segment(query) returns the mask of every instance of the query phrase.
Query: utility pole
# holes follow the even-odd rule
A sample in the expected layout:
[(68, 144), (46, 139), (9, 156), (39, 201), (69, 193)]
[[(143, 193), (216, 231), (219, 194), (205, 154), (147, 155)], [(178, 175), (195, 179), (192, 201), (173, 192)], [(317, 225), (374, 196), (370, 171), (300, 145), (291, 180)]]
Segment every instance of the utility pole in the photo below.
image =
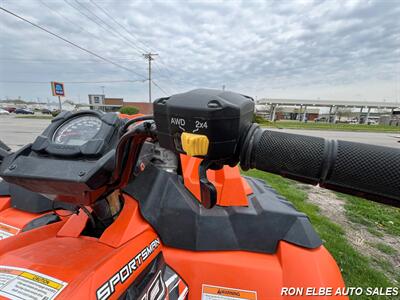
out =
[(151, 82), (152, 84), (151, 75), (151, 61), (154, 60), (153, 56), (157, 56), (159, 54), (153, 53), (145, 53), (147, 54), (143, 54), (144, 58), (148, 60), (148, 72), (149, 90), (149, 103), (152, 103), (151, 88)]

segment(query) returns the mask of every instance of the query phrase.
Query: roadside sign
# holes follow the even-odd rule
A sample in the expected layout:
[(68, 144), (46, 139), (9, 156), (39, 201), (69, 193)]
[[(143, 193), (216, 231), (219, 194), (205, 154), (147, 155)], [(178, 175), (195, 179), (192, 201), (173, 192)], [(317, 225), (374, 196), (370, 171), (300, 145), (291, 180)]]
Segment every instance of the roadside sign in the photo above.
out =
[(64, 84), (59, 82), (51, 82), (51, 84), (52, 92), (53, 96), (65, 96)]

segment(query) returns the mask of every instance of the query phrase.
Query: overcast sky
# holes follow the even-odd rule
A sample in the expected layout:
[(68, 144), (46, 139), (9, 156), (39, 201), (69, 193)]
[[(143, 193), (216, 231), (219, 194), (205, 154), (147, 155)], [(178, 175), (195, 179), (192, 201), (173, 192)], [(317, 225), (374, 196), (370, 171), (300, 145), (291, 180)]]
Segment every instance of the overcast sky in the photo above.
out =
[[(149, 50), (159, 54), (154, 61), (154, 81), (162, 90), (153, 85), (154, 98), (200, 87), (221, 89), (224, 84), (226, 89), (243, 93), (255, 97), (368, 100), (400, 101), (400, 1), (381, 0), (377, 1), (210, 1), (193, 2), (181, 1), (145, 1), (23, 0), (0, 0), (0, 6), (13, 12), (51, 31), (124, 67), (120, 68), (100, 60), (0, 10), (0, 99), (20, 97), (31, 100), (52, 98), (48, 82), (104, 81), (105, 83), (82, 84), (66, 83), (67, 98), (87, 102), (87, 94), (102, 93), (102, 85), (108, 97), (122, 97), (128, 101), (147, 101), (147, 82), (139, 81), (147, 79), (147, 64), (141, 54)], [(23, 81), (40, 83), (14, 83)]]

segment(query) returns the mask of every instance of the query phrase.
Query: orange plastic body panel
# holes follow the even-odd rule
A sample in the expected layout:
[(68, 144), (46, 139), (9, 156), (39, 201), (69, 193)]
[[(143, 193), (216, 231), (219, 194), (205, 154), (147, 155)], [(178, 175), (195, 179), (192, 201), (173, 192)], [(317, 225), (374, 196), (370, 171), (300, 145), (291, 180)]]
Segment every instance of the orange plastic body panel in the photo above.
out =
[(11, 198), (8, 196), (0, 196), (0, 212), (7, 208), (9, 208), (11, 205)]
[[(107, 282), (126, 265), (134, 259), (137, 267), (124, 282), (115, 284), (115, 291), (109, 299), (117, 299), (151, 261), (160, 252), (162, 247), (156, 234), (140, 215), (137, 202), (128, 196), (124, 196), (126, 200), (120, 216), (122, 221), (117, 221), (107, 228), (100, 239), (80, 235), (73, 237), (79, 231), (83, 230), (82, 222), (88, 218), (81, 212), (63, 224), (56, 223), (26, 232), (14, 237), (6, 239), (0, 244), (0, 265), (23, 268), (49, 276), (68, 283), (57, 299), (96, 299), (96, 291)], [(135, 258), (140, 253), (156, 239), (158, 245), (146, 260)]]
[(132, 115), (125, 114), (121, 114), (121, 112), (118, 116), (119, 118), (124, 119), (133, 119), (137, 117), (144, 116), (144, 114), (140, 114), (140, 113)]
[(13, 235), (20, 234), (22, 230), (28, 223), (49, 213), (49, 212), (39, 214), (27, 212), (11, 207), (11, 201), (10, 197), (0, 197), (0, 230), (6, 230), (11, 227)]
[[(24, 268), (44, 274), (69, 283), (56, 299), (96, 299), (96, 291), (106, 283), (153, 241), (159, 239), (153, 229), (141, 216), (137, 201), (124, 194), (125, 203), (119, 218), (105, 230), (100, 239), (81, 235), (83, 228), (82, 224), (88, 220), (84, 213), (72, 217), (65, 223), (60, 222), (19, 234), (0, 243), (0, 265)], [(199, 300), (202, 296), (202, 285), (209, 285), (227, 288), (257, 291), (257, 299), (296, 299), (300, 297), (281, 297), (281, 287), (333, 287), (345, 287), (340, 272), (334, 260), (324, 247), (311, 250), (281, 242), (276, 254), (266, 254), (243, 251), (205, 251), (199, 252), (176, 249), (159, 244), (149, 256), (124, 282), (115, 284), (115, 291), (108, 299), (117, 299), (158, 253), (162, 251), (167, 264), (181, 276), (189, 288), (188, 299)], [(331, 299), (347, 299), (347, 297), (329, 297)], [(328, 297), (319, 296), (314, 298), (323, 299)]]
[[(252, 193), (251, 187), (248, 184), (245, 179), (240, 176), (239, 168), (237, 167), (224, 166), (221, 170), (207, 170), (207, 178), (213, 183), (217, 190), (217, 205), (222, 206), (248, 206), (248, 200), (247, 196)], [(199, 168), (199, 166), (202, 160), (198, 158), (191, 157), (181, 154), (180, 156), (184, 180), (184, 184), (193, 195), (200, 201)]]
[[(303, 248), (284, 242), (280, 242), (277, 254), (266, 254), (241, 251), (210, 251), (198, 252), (176, 249), (164, 246), (163, 253), (166, 261), (185, 281), (189, 288), (189, 300), (201, 300), (202, 286), (206, 285), (257, 292), (257, 299), (296, 299), (304, 297), (281, 296), (282, 287), (304, 288), (304, 295), (307, 287), (332, 287), (334, 292), (337, 288), (345, 287), (340, 271), (331, 255), (323, 246), (312, 250)], [(303, 296), (308, 299), (349, 299), (345, 296)]]

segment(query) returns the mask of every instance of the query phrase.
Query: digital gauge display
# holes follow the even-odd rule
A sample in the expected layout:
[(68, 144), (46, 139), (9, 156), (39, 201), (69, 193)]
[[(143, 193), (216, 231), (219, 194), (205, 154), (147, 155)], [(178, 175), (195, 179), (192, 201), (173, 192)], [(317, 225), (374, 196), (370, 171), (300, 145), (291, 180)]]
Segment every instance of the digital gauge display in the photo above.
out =
[(54, 143), (58, 144), (76, 146), (80, 146), (84, 144), (95, 136), (99, 132), (101, 128), (102, 122), (98, 117), (94, 116), (89, 116), (87, 115), (74, 118), (70, 120), (63, 124), (55, 131), (52, 139)]

